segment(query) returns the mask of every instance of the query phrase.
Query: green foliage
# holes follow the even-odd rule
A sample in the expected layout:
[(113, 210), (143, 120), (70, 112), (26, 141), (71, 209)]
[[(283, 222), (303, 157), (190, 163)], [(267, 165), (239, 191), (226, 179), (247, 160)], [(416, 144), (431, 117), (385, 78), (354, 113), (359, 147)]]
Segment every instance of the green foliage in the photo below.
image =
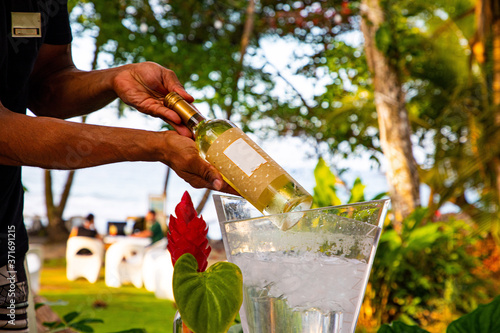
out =
[[(496, 297), (493, 301), (485, 305), (481, 305), (473, 311), (452, 322), (447, 328), (446, 333), (488, 333), (500, 331), (500, 297)], [(377, 333), (424, 333), (428, 331), (422, 329), (415, 325), (408, 325), (399, 321), (395, 321), (389, 325), (385, 324), (381, 326)]]
[(471, 58), (471, 45), (464, 43), (468, 40), (472, 41), (479, 27), (475, 26), (474, 7), (482, 3), (471, 0), (440, 0), (431, 2), (403, 0), (399, 1), (383, 1), (386, 21), (377, 32), (376, 44), (390, 59), (400, 74), (400, 80), (407, 94), (407, 108), (412, 122), (414, 137), (426, 155), (420, 166), (420, 180), (431, 188), (431, 194), (428, 206), (435, 211), (447, 202), (453, 202), (469, 215), (480, 228), (493, 234), (500, 240), (499, 196), (494, 161), (500, 152), (498, 125), (494, 121), (496, 109), (492, 103), (492, 65), (478, 66)]
[(381, 326), (377, 333), (429, 333), (429, 332), (415, 325), (408, 325), (403, 323), (399, 321), (395, 321), (389, 325), (385, 324)]
[[(156, 298), (154, 294), (142, 288), (138, 289), (131, 285), (125, 285), (120, 288), (111, 288), (105, 285), (104, 276), (100, 276), (96, 283), (90, 284), (86, 279), (78, 279), (74, 281), (67, 280), (65, 271), (66, 267), (64, 261), (56, 260), (50, 260), (50, 265), (44, 264), (44, 268), (41, 273), (41, 283), (43, 287), (40, 291), (41, 296), (47, 299), (47, 305), (62, 318), (68, 313), (76, 311), (81, 314), (75, 321), (81, 318), (98, 318), (103, 320), (105, 324), (98, 324), (92, 325), (96, 333), (105, 333), (127, 331), (135, 327), (151, 333), (158, 332), (171, 332), (172, 323), (177, 310), (172, 301)], [(100, 272), (104, 275), (104, 269)]]
[[(323, 158), (319, 158), (318, 162), (315, 168), (314, 173), (316, 184), (314, 188), (313, 201), (313, 207), (323, 207), (341, 205), (342, 203), (337, 194), (339, 184), (346, 185), (343, 181), (333, 173)], [(366, 186), (362, 182), (360, 178), (356, 178), (352, 186), (348, 191), (350, 192), (350, 197), (346, 203), (353, 203), (366, 201), (364, 193)], [(369, 200), (375, 200), (384, 197), (387, 193), (380, 193), (374, 198)]]
[[(77, 322), (76, 319), (81, 313), (74, 311), (64, 315), (61, 321), (48, 322), (44, 322), (43, 325), (49, 329), (49, 332), (58, 332), (65, 329), (70, 329), (74, 330), (78, 332), (87, 333), (94, 333), (94, 328), (88, 324), (103, 323), (102, 319), (89, 318), (79, 319)], [(41, 305), (39, 303), (38, 307)]]
[(242, 325), (241, 324), (237, 324), (232, 326), (231, 327), (228, 331), (228, 333), (243, 333)]
[[(326, 142), (332, 151), (346, 158), (351, 157), (362, 152), (369, 152), (375, 161), (381, 156), (381, 150), (378, 138), (378, 130), (377, 115), (373, 99), (372, 82), (364, 54), (363, 46), (353, 45), (339, 40), (330, 45), (325, 52), (326, 66), (332, 79), (326, 86), (325, 93), (315, 98), (316, 106), (308, 110), (310, 114), (321, 120), (321, 126), (313, 126), (320, 124), (316, 122), (312, 123), (307, 127), (301, 125), (296, 131), (300, 128), (303, 134), (314, 137), (319, 141)], [(318, 71), (318, 63), (308, 70), (312, 72)]]
[(375, 292), (370, 297), (370, 302), (378, 315), (380, 322), (389, 322), (399, 318), (409, 323), (414, 323), (425, 319), (425, 313), (446, 308), (454, 313), (467, 313), (488, 297), (488, 281), (477, 274), (481, 261), (469, 253), (471, 245), (480, 239), (465, 222), (453, 218), (445, 222), (432, 222), (427, 218), (429, 209), (418, 209), (403, 222), (403, 229), (400, 235), (389, 226), (383, 231), (374, 262), (370, 281), (371, 287)]
[(316, 185), (314, 189), (314, 193), (313, 200), (315, 207), (325, 207), (335, 205), (340, 205), (341, 202), (336, 193), (336, 177), (329, 168), (323, 158), (320, 158), (314, 171), (314, 175), (316, 180)]
[[(469, 312), (491, 295), (491, 284), (480, 274), (481, 260), (470, 253), (472, 246), (481, 239), (471, 226), (463, 221), (452, 218), (444, 222), (432, 222), (429, 218), (431, 210), (422, 208), (415, 211), (403, 222), (401, 234), (397, 232), (390, 226), (385, 226), (379, 243), (370, 278), (370, 286), (366, 296), (379, 323), (390, 322), (395, 319), (403, 320), (406, 324), (400, 323), (384, 327), (381, 332), (426, 332), (416, 327), (408, 328), (407, 324), (413, 325), (427, 319), (427, 313), (447, 309), (453, 313), (462, 314)], [(316, 185), (314, 192), (314, 201), (317, 206), (328, 206), (341, 203), (337, 196), (338, 184), (337, 178), (329, 168), (324, 160), (320, 159), (315, 170)], [(349, 203), (364, 199), (364, 186), (358, 178), (352, 187)]]
[(177, 260), (174, 267), (173, 284), (174, 296), (183, 321), (191, 330), (197, 333), (220, 333), (227, 332), (237, 315), (242, 303), (243, 297), (242, 286), (243, 282), (241, 272), (237, 265), (227, 262), (218, 262), (211, 266), (204, 272), (198, 272), (198, 263), (193, 255), (186, 253)]
[(377, 47), (381, 52), (386, 53), (388, 52), (392, 43), (391, 33), (389, 24), (386, 22), (382, 24), (381, 24), (377, 31), (376, 30), (375, 38), (375, 42)]
[[(276, 109), (292, 109), (296, 112), (298, 107), (289, 105), (301, 100), (294, 90), (289, 98), (278, 100), (273, 93), (278, 75), (269, 71), (268, 61), (258, 51), (261, 40), (271, 38), (284, 38), (291, 37), (305, 44), (329, 43), (337, 33), (351, 29), (349, 24), (338, 24), (338, 29), (332, 32), (331, 14), (336, 7), (340, 13), (341, 2), (331, 0), (321, 3), (297, 5), (296, 1), (263, 1), (256, 6), (253, 29), (247, 39), (243, 36), (248, 2), (229, 0), (218, 1), (204, 0), (188, 0), (180, 2), (131, 0), (112, 2), (101, 0), (83, 0), (76, 3), (75, 20), (80, 23), (81, 28), (96, 32), (96, 43), (100, 53), (112, 56), (113, 65), (148, 60), (157, 62), (175, 71), (186, 87), (202, 93), (202, 98), (219, 117), (238, 113), (243, 117), (242, 122), (259, 117), (268, 111)], [(242, 61), (241, 52), (254, 61)], [(246, 49), (242, 50), (243, 41), (248, 42)], [(318, 13), (318, 4), (324, 13)], [(301, 13), (309, 13), (305, 18)]]
[(360, 178), (356, 178), (351, 189), (351, 195), (348, 201), (348, 203), (352, 203), (365, 201), (364, 192), (365, 187), (366, 189), (366, 185), (363, 184)]

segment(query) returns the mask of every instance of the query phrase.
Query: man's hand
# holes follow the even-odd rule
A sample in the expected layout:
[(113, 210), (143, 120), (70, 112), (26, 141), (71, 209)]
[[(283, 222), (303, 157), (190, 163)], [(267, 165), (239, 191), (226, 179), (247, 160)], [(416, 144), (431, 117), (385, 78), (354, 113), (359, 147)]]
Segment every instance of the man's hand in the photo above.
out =
[(180, 135), (173, 131), (161, 132), (165, 137), (165, 146), (163, 162), (173, 169), (178, 175), (192, 186), (196, 188), (208, 188), (232, 194), (239, 195), (236, 191), (225, 182), (220, 174), (215, 167), (210, 164), (200, 157), (194, 141), (189, 138)]
[(193, 102), (193, 97), (188, 94), (182, 86), (174, 72), (155, 63), (149, 62), (140, 63), (123, 66), (120, 71), (113, 80), (113, 86), (115, 91), (119, 98), (129, 105), (146, 114), (160, 118), (169, 123), (180, 134), (188, 137), (192, 137), (191, 131), (183, 125), (179, 116), (173, 111), (164, 106), (163, 101), (164, 97), (170, 92), (175, 91), (189, 102)]

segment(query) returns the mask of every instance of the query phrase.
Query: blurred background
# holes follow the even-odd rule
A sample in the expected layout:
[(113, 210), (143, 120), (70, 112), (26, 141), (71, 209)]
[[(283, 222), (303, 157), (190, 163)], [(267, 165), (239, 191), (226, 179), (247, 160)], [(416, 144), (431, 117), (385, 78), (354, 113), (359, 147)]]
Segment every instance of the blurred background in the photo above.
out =
[[(323, 1), (195, 0), (173, 1), (157, 0), (69, 1), (74, 39), (73, 56), (79, 69), (102, 69), (135, 62), (153, 61), (173, 70), (195, 99), (197, 107), (209, 118), (229, 118), (253, 138), (306, 189), (313, 193), (318, 206), (326, 206), (390, 196), (393, 204), (379, 246), (358, 325), (359, 332), (374, 332), (383, 324), (398, 320), (419, 326), (431, 332), (443, 332), (450, 322), (498, 296), (500, 272), (499, 230), (500, 177), (500, 6), (496, 0), (327, 0)], [(209, 191), (191, 189), (164, 165), (157, 163), (124, 163), (68, 172), (23, 168), (23, 182), (26, 189), (25, 219), (34, 240), (47, 244), (65, 244), (72, 225), (77, 224), (89, 213), (95, 214), (97, 231), (106, 235), (108, 222), (143, 217), (149, 208), (157, 208), (164, 227), (185, 190), (189, 191), (198, 210), (210, 225), (209, 237), (215, 241), (221, 237)], [(156, 130), (168, 128), (161, 120), (148, 118), (117, 101), (104, 109), (73, 121)], [(55, 302), (60, 298), (65, 305), (53, 306), (61, 315), (71, 310), (71, 296), (52, 291), (55, 284), (42, 278), (40, 293)], [(77, 309), (91, 316), (108, 316), (91, 306), (97, 299)], [(64, 259), (52, 257), (46, 268), (57, 267)], [(170, 331), (171, 320), (163, 320), (164, 330), (148, 329), (152, 332)], [(91, 154), (91, 147), (81, 147), (81, 155)], [(148, 326), (139, 322), (134, 327)]]

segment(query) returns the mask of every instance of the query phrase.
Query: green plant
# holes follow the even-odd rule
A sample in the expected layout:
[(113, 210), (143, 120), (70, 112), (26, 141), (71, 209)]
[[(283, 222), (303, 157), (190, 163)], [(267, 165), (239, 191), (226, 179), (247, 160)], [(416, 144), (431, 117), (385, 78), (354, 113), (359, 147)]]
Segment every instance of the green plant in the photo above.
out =
[[(500, 331), (500, 297), (496, 297), (493, 301), (485, 305), (481, 305), (473, 311), (452, 322), (447, 328), (446, 333), (491, 333)], [(429, 333), (429, 332), (415, 325), (408, 325), (398, 321), (396, 321), (389, 325), (382, 325), (378, 331), (378, 333)]]
[(169, 242), (167, 248), (171, 255), (174, 267), (173, 282), (173, 292), (183, 323), (192, 331), (198, 333), (220, 333), (227, 332), (235, 320), (242, 303), (243, 297), (242, 286), (243, 282), (242, 273), (237, 265), (227, 262), (218, 262), (206, 269), (208, 265), (208, 256), (211, 250), (206, 237), (208, 228), (203, 218), (198, 216), (187, 190), (183, 196), (180, 203), (175, 208), (176, 217), (170, 215), (169, 231), (167, 237)]
[(177, 309), (172, 301), (158, 298), (152, 293), (143, 288), (139, 289), (131, 285), (124, 285), (120, 288), (113, 288), (105, 285), (104, 276), (104, 270), (101, 270), (100, 278), (92, 285), (85, 279), (78, 279), (72, 282), (66, 279), (66, 267), (64, 261), (57, 260), (48, 266), (44, 265), (41, 274), (41, 286), (40, 295), (45, 303), (61, 318), (67, 313), (75, 311), (80, 313), (80, 318), (101, 318), (105, 323), (92, 325), (96, 333), (105, 333), (127, 331), (133, 328), (140, 328), (148, 332), (172, 332), (172, 323)]
[[(350, 193), (350, 196), (346, 203), (353, 203), (365, 201), (365, 196), (364, 189), (367, 187), (362, 182), (360, 178), (356, 178), (353, 184), (350, 188), (338, 177), (333, 173), (323, 158), (319, 158), (318, 162), (315, 168), (314, 173), (316, 184), (314, 191), (313, 199), (314, 207), (323, 207), (341, 205), (342, 203), (338, 195), (338, 186), (341, 185)], [(387, 192), (383, 192), (368, 200), (375, 200), (380, 199), (386, 196)]]
[[(401, 233), (396, 232), (387, 222), (382, 232), (360, 316), (360, 325), (369, 328), (379, 327), (382, 323), (400, 320), (408, 324), (418, 323), (427, 326), (439, 322), (448, 323), (458, 316), (469, 312), (479, 304), (489, 299), (493, 293), (490, 289), (492, 285), (485, 274), (479, 274), (482, 264), (481, 259), (472, 254), (473, 247), (482, 239), (472, 225), (451, 215), (447, 221), (432, 222), (429, 209), (422, 208), (414, 211), (403, 223)], [(314, 201), (317, 206), (326, 206), (342, 204), (337, 193), (339, 184), (343, 184), (328, 167), (324, 160), (320, 159), (315, 170), (316, 186), (314, 190)], [(351, 187), (349, 203), (365, 200), (363, 184), (358, 178)], [(383, 193), (372, 199), (381, 198)]]
[[(90, 324), (103, 323), (103, 320), (94, 318), (88, 318), (80, 319), (76, 321), (77, 317), (81, 314), (78, 312), (74, 311), (69, 313), (68, 313), (62, 317), (61, 321), (43, 322), (43, 325), (48, 328), (49, 328), (49, 332), (58, 332), (69, 328), (78, 332), (86, 333), (90, 333), (94, 332), (94, 328), (88, 325)], [(37, 308), (44, 305), (43, 303), (38, 303), (34, 306)]]
[(410, 324), (415, 323), (430, 325), (436, 318), (431, 317), (433, 313), (445, 310), (451, 315), (468, 313), (488, 298), (488, 281), (477, 273), (482, 264), (480, 260), (469, 253), (472, 245), (480, 240), (480, 236), (474, 233), (472, 227), (462, 220), (451, 218), (447, 221), (433, 222), (428, 218), (428, 209), (422, 208), (417, 210), (404, 220), (401, 235), (389, 226), (383, 231), (372, 269), (370, 283), (372, 292), (367, 297), (379, 323), (392, 321), (398, 319)]

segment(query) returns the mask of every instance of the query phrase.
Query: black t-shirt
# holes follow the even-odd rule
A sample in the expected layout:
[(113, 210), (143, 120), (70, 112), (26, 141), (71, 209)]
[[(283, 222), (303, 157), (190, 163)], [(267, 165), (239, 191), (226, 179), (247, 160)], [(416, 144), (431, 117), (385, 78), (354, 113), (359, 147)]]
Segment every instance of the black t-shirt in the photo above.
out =
[(82, 236), (87, 237), (96, 238), (97, 234), (97, 232), (96, 230), (88, 229), (82, 226), (79, 226), (77, 229), (77, 236)]
[[(29, 92), (28, 81), (39, 51), (42, 44), (64, 45), (70, 43), (72, 39), (68, 15), (67, 0), (0, 0), (0, 100), (5, 107), (12, 111), (19, 113), (26, 113), (27, 96)], [(6, 265), (8, 259), (21, 260), (28, 248), (28, 239), (23, 220), (23, 189), (21, 181), (21, 168), (17, 167), (0, 165), (0, 266)], [(12, 251), (12, 245), (16, 250), (14, 254)], [(26, 37), (27, 34), (34, 37)]]

